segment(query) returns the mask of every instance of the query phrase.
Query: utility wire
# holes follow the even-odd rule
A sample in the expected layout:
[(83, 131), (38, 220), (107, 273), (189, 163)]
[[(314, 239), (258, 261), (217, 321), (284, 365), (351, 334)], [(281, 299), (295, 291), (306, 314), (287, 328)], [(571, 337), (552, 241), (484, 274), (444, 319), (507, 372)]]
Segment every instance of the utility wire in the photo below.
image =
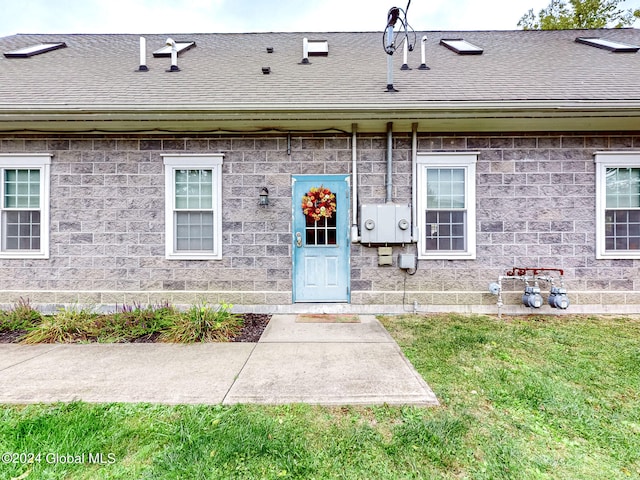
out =
[[(387, 22), (383, 35), (383, 48), (388, 55), (393, 55), (397, 49), (401, 47), (405, 41), (408, 42), (408, 50), (413, 52), (417, 38), (414, 30), (408, 22), (407, 15), (411, 0), (409, 0), (407, 5), (404, 10), (398, 7), (393, 7), (388, 11)], [(394, 34), (393, 29), (399, 20), (402, 27)], [(388, 37), (393, 34), (393, 38)]]

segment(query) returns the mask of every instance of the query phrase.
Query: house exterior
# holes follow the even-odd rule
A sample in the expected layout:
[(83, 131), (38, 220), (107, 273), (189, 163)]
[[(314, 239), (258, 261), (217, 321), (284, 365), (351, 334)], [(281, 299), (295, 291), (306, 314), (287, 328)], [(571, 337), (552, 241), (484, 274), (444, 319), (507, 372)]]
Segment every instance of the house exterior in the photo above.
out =
[[(17, 35), (0, 38), (0, 241), (0, 304), (11, 304), (21, 296), (40, 306), (76, 303), (112, 307), (125, 303), (233, 303), (239, 311), (351, 311), (358, 312), (447, 311), (496, 312), (496, 297), (487, 286), (501, 278), (503, 311), (531, 313), (521, 302), (525, 280), (506, 278), (512, 268), (541, 269), (568, 291), (571, 313), (640, 313), (640, 57), (640, 29), (581, 31), (420, 32), (414, 51), (392, 56), (393, 89), (389, 88), (387, 61), (379, 33), (310, 33), (147, 35), (141, 40), (139, 35)], [(177, 54), (172, 57), (167, 37), (175, 38)], [(539, 312), (561, 311), (543, 304)]]

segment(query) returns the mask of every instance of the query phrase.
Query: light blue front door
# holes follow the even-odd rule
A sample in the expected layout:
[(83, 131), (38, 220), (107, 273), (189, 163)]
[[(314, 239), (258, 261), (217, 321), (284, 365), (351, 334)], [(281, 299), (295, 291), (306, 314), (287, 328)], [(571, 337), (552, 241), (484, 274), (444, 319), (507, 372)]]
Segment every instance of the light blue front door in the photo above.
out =
[[(348, 302), (350, 298), (350, 271), (349, 214), (349, 175), (295, 175), (292, 180), (293, 184), (293, 302)], [(310, 198), (308, 194), (321, 187), (335, 195), (335, 210), (330, 217), (325, 216), (327, 208), (332, 209), (327, 203), (322, 203), (322, 197), (312, 208), (307, 201), (308, 214), (303, 211), (303, 198)], [(328, 205), (325, 210), (316, 212), (316, 219), (312, 216), (316, 209), (324, 205)], [(312, 193), (312, 197), (319, 196)]]

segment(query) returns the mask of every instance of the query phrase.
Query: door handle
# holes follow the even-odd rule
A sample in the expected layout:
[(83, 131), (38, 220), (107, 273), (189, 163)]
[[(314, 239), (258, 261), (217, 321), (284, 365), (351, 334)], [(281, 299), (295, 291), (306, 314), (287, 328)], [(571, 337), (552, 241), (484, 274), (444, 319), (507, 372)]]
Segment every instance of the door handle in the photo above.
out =
[(296, 232), (296, 245), (297, 247), (301, 247), (302, 245), (302, 236), (300, 232)]

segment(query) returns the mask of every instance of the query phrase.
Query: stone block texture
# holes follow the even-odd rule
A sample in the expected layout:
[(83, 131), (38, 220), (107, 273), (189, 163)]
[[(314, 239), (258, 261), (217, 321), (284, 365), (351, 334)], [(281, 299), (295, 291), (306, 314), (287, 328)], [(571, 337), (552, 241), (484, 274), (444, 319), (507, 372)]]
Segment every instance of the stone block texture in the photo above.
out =
[[(187, 303), (200, 300), (250, 305), (284, 305), (292, 303), (292, 219), (291, 175), (296, 174), (351, 174), (351, 134), (295, 135), (215, 136), (30, 136), (10, 135), (0, 138), (0, 153), (51, 153), (50, 259), (44, 260), (0, 260), (0, 303), (9, 303), (23, 296), (35, 303), (78, 302), (88, 298), (97, 303), (156, 302), (164, 300)], [(488, 283), (515, 266), (559, 268), (565, 271), (566, 286), (579, 304), (623, 303), (629, 308), (638, 310), (640, 285), (640, 260), (595, 260), (595, 151), (608, 150), (640, 151), (640, 136), (628, 135), (547, 133), (520, 135), (418, 135), (418, 151), (478, 151), (477, 178), (477, 260), (420, 260), (414, 276), (396, 267), (398, 253), (415, 253), (415, 245), (394, 248), (394, 266), (378, 266), (377, 249), (358, 244), (351, 245), (351, 304), (425, 304), (473, 307), (491, 306), (494, 297), (486, 293)], [(161, 153), (223, 153), (223, 259), (209, 261), (165, 260), (164, 173)], [(358, 203), (384, 203), (386, 190), (386, 135), (360, 133), (357, 144)], [(411, 204), (411, 139), (409, 133), (395, 133), (393, 156), (393, 202)], [(258, 205), (259, 192), (267, 186), (271, 204), (265, 209)], [(506, 290), (521, 291), (521, 284), (505, 284)]]

